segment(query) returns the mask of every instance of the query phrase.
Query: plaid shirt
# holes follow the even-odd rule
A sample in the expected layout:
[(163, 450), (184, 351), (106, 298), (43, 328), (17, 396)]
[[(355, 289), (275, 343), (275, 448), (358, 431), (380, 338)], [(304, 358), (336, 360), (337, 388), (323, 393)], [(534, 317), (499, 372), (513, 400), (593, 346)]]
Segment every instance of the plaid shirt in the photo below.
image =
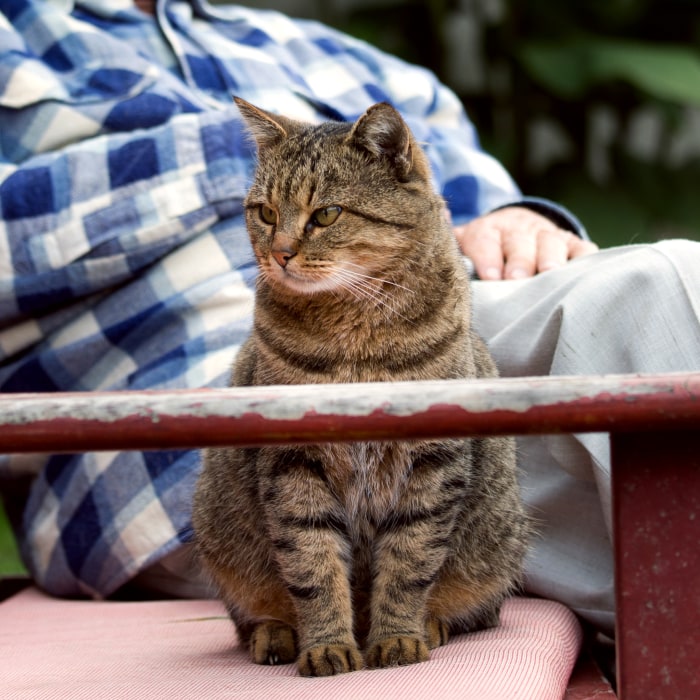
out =
[[(456, 98), (429, 74), (314, 22), (293, 21), (276, 13), (233, 7), (215, 11), (201, 2), (159, 2), (156, 19), (143, 14), (124, 0), (0, 0), (0, 391), (46, 392), (224, 386), (233, 355), (251, 326), (255, 265), (243, 223), (242, 203), (255, 158), (230, 95), (235, 94), (265, 108), (309, 120), (326, 118), (354, 120), (373, 102), (388, 100), (401, 110), (420, 141), (426, 143), (435, 179), (458, 223), (520, 197), (505, 170), (479, 149), (474, 130)], [(0, 475), (34, 474), (20, 537), (24, 558), (39, 584), (56, 595), (105, 596), (191, 537), (189, 504), (200, 461), (196, 450), (0, 458)]]

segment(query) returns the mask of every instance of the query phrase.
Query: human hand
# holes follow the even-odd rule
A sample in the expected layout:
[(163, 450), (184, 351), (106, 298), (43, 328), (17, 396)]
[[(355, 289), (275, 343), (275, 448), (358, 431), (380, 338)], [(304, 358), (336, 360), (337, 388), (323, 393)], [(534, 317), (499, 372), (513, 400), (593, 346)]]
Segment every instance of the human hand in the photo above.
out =
[(463, 225), (454, 227), (454, 232), (463, 253), (470, 258), (480, 279), (485, 280), (520, 279), (562, 266), (570, 259), (597, 251), (599, 246), (580, 238), (575, 234), (560, 228), (547, 218), (525, 207), (513, 206), (497, 210)]

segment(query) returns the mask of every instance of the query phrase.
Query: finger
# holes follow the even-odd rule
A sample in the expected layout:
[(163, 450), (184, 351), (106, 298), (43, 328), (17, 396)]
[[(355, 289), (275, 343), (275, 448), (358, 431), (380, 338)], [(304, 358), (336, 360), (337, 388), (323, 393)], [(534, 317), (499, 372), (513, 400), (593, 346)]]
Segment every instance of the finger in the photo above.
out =
[(537, 231), (531, 229), (519, 232), (503, 232), (503, 251), (505, 259), (504, 279), (520, 279), (533, 276), (536, 272), (537, 256)]
[(500, 230), (479, 219), (469, 224), (455, 228), (455, 233), (463, 253), (471, 259), (478, 277), (483, 280), (502, 280), (504, 261)]
[(569, 238), (575, 235), (559, 229), (541, 231), (538, 236), (537, 253), (537, 272), (543, 272), (564, 266), (569, 258), (570, 245)]
[(568, 255), (570, 259), (597, 252), (599, 248), (596, 244), (590, 241), (579, 238), (578, 236), (572, 235), (572, 238), (568, 242)]

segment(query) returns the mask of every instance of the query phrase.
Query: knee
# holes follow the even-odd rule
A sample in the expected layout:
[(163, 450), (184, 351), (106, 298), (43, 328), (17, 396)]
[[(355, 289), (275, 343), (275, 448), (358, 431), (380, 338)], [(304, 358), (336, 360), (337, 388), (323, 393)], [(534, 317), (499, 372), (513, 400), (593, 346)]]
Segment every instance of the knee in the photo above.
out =
[(670, 239), (654, 243), (629, 246), (619, 250), (623, 251), (621, 258), (614, 260), (615, 274), (619, 281), (627, 288), (631, 284), (633, 289), (649, 291), (655, 288), (669, 289), (669, 285), (673, 286), (680, 280), (684, 281), (684, 286), (691, 285), (700, 289), (700, 285), (695, 279), (700, 268), (700, 242), (676, 239)]
[(700, 257), (700, 241), (684, 239), (668, 239), (641, 246), (643, 248), (649, 249), (658, 261), (664, 259), (673, 265), (677, 261), (694, 261), (696, 265)]

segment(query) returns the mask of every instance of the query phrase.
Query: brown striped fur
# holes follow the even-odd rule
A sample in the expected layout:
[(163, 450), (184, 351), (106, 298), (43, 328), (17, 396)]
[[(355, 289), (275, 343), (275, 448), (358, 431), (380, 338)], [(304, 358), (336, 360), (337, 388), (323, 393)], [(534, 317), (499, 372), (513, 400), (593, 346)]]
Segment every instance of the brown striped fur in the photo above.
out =
[[(215, 579), (240, 635), (256, 663), (285, 663), (296, 659), (302, 675), (327, 675), (361, 668), (405, 664), (428, 659), (430, 648), (446, 642), (448, 635), (497, 624), (501, 602), (519, 581), (529, 528), (518, 494), (513, 441), (502, 438), (485, 439), (208, 450), (194, 500), (194, 524), (201, 558)], [(236, 101), (258, 144), (258, 169), (246, 201), (247, 225), (260, 269), (253, 331), (237, 357), (231, 384), (254, 385), (494, 377), (496, 369), (483, 343), (471, 330), (468, 279), (439, 197), (432, 188), (428, 160), (398, 113), (387, 104), (374, 105), (355, 124), (327, 123), (315, 126), (268, 114), (241, 100)]]

